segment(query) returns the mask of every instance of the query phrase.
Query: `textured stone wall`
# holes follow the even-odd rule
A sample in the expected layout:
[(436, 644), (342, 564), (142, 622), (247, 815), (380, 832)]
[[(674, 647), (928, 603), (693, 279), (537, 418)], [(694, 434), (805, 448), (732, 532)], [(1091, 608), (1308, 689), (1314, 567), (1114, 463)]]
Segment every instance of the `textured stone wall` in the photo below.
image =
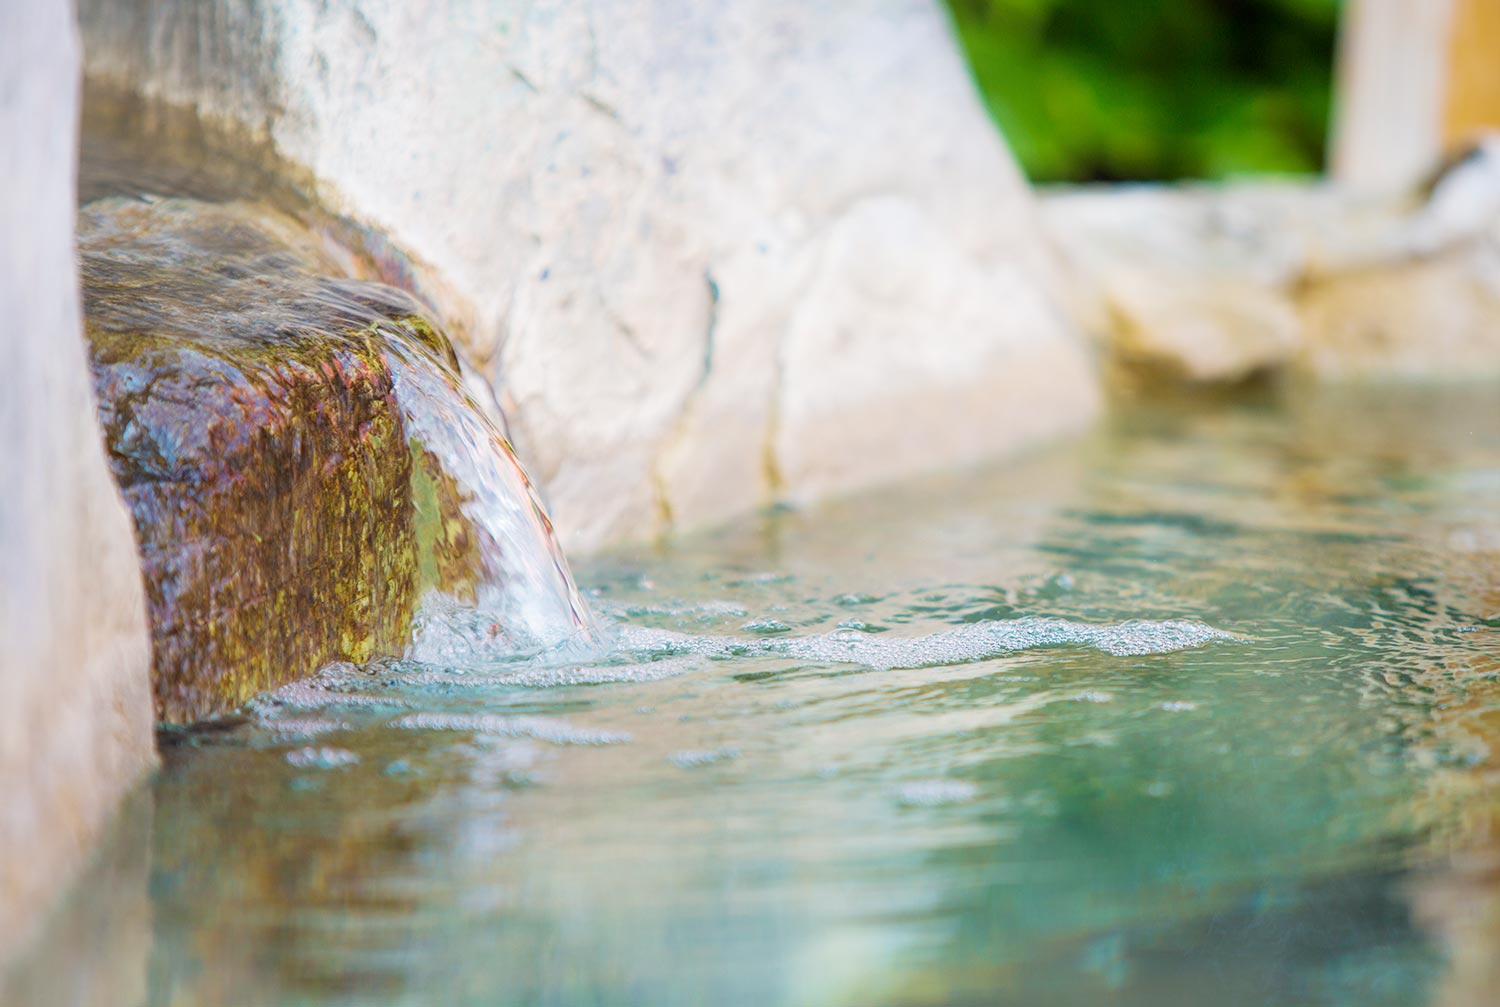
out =
[(1317, 182), (1266, 181), (1057, 190), (1042, 197), (1044, 218), (1080, 277), (1079, 302), (1098, 302), (1095, 324), (1107, 357), (1132, 379), (1232, 383), (1258, 374), (1287, 373), (1322, 381), (1493, 381), (1500, 376), (1500, 142), (1490, 140), (1421, 191), (1375, 198)]
[(97, 79), (188, 108), (271, 142), (280, 155), (311, 170), (323, 203), (386, 236), (415, 260), (417, 283), (461, 331), (501, 393), (520, 452), (546, 493), (565, 544), (575, 550), (720, 518), (774, 499), (804, 499), (1003, 452), (1087, 423), (1098, 403), (1087, 353), (1058, 308), (1059, 283), (1024, 180), (978, 105), (945, 19), (934, 0), (866, 0), (822, 6), (787, 0), (650, 0), (446, 2), (278, 0), (84, 0), (86, 68)]
[(0, 319), (0, 376), (0, 457), (6, 473), (0, 499), (0, 853), (0, 964), (35, 932), (66, 879), (81, 866), (122, 796), (154, 760), (148, 671), (150, 658), (139, 572), (128, 518), (105, 466), (84, 354), (73, 243), (79, 54), (69, 3), (0, 3)]

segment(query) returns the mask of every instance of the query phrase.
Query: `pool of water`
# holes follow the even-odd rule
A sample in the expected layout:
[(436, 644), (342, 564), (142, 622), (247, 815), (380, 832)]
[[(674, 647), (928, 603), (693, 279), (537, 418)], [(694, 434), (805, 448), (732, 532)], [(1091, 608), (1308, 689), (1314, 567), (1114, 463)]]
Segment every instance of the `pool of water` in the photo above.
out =
[(211, 727), (163, 734), (163, 766), (44, 945), (46, 966), (23, 967), (20, 998), (55, 996), (58, 983), (108, 983), (115, 1003), (272, 1005), (395, 1004), (1322, 1004), (1490, 1004), (1500, 968), (1500, 761), (1500, 394), (1480, 389), (1259, 392), (1231, 400), (1136, 406), (1090, 439), (982, 471), (944, 476), (836, 503), (768, 512), (709, 533), (575, 563), (578, 579), (614, 644), (594, 662), (514, 658), (487, 645), (493, 629), (475, 612), (433, 605), (408, 659), (332, 669)]

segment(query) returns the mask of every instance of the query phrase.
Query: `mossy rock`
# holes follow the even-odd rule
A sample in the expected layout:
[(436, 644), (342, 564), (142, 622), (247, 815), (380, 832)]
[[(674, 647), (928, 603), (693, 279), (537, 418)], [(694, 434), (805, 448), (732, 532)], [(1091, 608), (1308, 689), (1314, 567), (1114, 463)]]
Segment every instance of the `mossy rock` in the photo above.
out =
[(451, 345), (413, 298), (393, 288), (338, 276), (340, 260), (294, 221), (249, 208), (187, 201), (103, 200), (81, 211), (79, 241), (86, 320), (95, 384), (111, 465), (135, 521), (153, 630), (155, 702), (159, 720), (178, 723), (219, 713), (337, 659), (358, 662), (403, 651), (421, 592), (434, 586), (459, 595), (471, 590), (479, 561), (459, 507), (461, 491), (407, 434), (394, 380), (393, 355), (460, 377)]

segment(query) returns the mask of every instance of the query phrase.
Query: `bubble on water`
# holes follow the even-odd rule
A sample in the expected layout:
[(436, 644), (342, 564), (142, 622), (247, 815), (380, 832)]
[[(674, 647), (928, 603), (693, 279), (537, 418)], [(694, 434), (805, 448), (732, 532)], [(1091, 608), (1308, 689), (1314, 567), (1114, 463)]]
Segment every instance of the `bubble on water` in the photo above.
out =
[(729, 761), (738, 757), (739, 751), (733, 748), (721, 748), (709, 750), (686, 750), (675, 752), (668, 756), (668, 761), (681, 768), (694, 768)]
[(1191, 711), (1197, 709), (1198, 704), (1191, 701), (1168, 701), (1158, 704), (1158, 708), (1167, 712), (1182, 712)]
[(1076, 701), (1098, 704), (1103, 704), (1113, 702), (1113, 695), (1107, 692), (1095, 690), (1087, 690), (1074, 697)]
[(1146, 656), (1172, 652), (1238, 638), (1201, 623), (1186, 620), (1134, 621), (1110, 625), (1087, 624), (1052, 618), (1029, 618), (1012, 620), (984, 620), (917, 637), (876, 635), (850, 629), (801, 637), (761, 638), (698, 635), (634, 626), (621, 627), (619, 644), (640, 656), (693, 654), (713, 659), (741, 656), (780, 656), (807, 662), (857, 664), (876, 670), (915, 668), (981, 661), (1018, 651), (1042, 647), (1072, 645), (1089, 646), (1114, 656)]
[(978, 794), (977, 786), (965, 780), (932, 780), (916, 781), (904, 784), (897, 788), (895, 795), (897, 802), (905, 806), (926, 807), (963, 803), (973, 800)]
[(505, 631), (498, 616), (474, 607), (463, 606), (440, 595), (433, 594), (425, 598), (413, 621), (412, 638), (405, 655), (411, 659), (426, 664), (448, 665), (473, 662), (477, 657), (508, 658), (517, 655), (519, 647)]
[(624, 743), (632, 739), (627, 733), (576, 727), (565, 721), (539, 717), (472, 713), (421, 712), (405, 715), (392, 721), (390, 726), (410, 730), (455, 731), (512, 738), (523, 737), (559, 745), (596, 746)]
[(273, 740), (279, 742), (291, 741), (301, 738), (308, 738), (339, 731), (348, 730), (350, 726), (347, 722), (323, 718), (309, 717), (307, 718), (290, 718), (280, 719), (275, 722), (275, 735)]
[(608, 628), (590, 618), (588, 627), (560, 637), (557, 627), (544, 637), (519, 632), (507, 621), (505, 613), (485, 601), (476, 606), (462, 603), (438, 593), (428, 593), (414, 618), (411, 640), (406, 649), (405, 657), (426, 664), (464, 667), (503, 663), (563, 663), (595, 660), (609, 651)]
[(702, 667), (701, 660), (679, 659), (642, 663), (561, 668), (545, 668), (514, 672), (494, 679), (494, 684), (533, 688), (551, 688), (573, 686), (651, 682), (679, 676)]
[(743, 606), (736, 603), (725, 601), (710, 601), (689, 608), (682, 614), (696, 614), (704, 616), (742, 617), (748, 614), (748, 610)]
[(338, 748), (309, 746), (287, 753), (285, 757), (287, 762), (298, 768), (309, 768), (330, 769), (359, 763), (360, 757), (354, 752)]
[(741, 618), (749, 615), (749, 610), (744, 606), (733, 602), (720, 600), (711, 600), (696, 604), (655, 605), (643, 604), (631, 604), (614, 610), (620, 614), (629, 617), (692, 617), (701, 622), (705, 622), (720, 618)]
[(634, 684), (658, 681), (686, 674), (703, 666), (705, 660), (694, 655), (655, 661), (563, 666), (510, 666), (496, 671), (492, 666), (471, 668), (438, 666), (407, 660), (382, 662), (379, 666), (379, 681), (387, 687), (471, 688), (517, 688), (538, 689), (610, 684)]
[(290, 683), (251, 702), (249, 708), (266, 718), (280, 709), (298, 709), (305, 710), (320, 709), (332, 706), (355, 707), (410, 707), (410, 702), (402, 699), (354, 691), (343, 691), (344, 685), (339, 676), (338, 666), (332, 666), (312, 678)]
[[(362, 666), (339, 662), (328, 666), (312, 679), (286, 685), (249, 705), (282, 740), (312, 737), (349, 726), (339, 719), (287, 715), (294, 711), (350, 708), (412, 710), (422, 702), (410, 690), (542, 689), (655, 682), (703, 670), (712, 661), (738, 657), (786, 659), (809, 663), (858, 665), (875, 671), (971, 663), (1031, 648), (1070, 645), (1090, 646), (1113, 655), (1138, 656), (1160, 654), (1238, 637), (1197, 622), (1179, 620), (1095, 625), (1050, 618), (976, 621), (920, 636), (877, 634), (850, 628), (803, 636), (785, 635), (791, 628), (778, 620), (758, 620), (745, 626), (760, 633), (740, 636), (697, 634), (625, 624), (607, 630), (614, 646), (586, 661), (560, 661), (556, 650), (499, 660), (464, 643), (458, 660), (436, 663), (413, 658), (385, 659)], [(559, 721), (488, 714), (414, 712), (393, 722), (399, 727), (535, 737), (560, 744), (605, 744), (628, 740), (628, 735), (577, 729)], [(463, 631), (446, 637), (447, 643), (488, 639), (490, 620), (484, 612), (439, 605), (427, 614)], [(1074, 697), (1082, 701), (1109, 702), (1109, 694), (1091, 690)], [(1180, 702), (1161, 705), (1166, 710), (1192, 709)]]
[(792, 575), (773, 571), (766, 571), (749, 574), (740, 578), (728, 580), (726, 584), (731, 587), (755, 586), (788, 583), (794, 579)]
[(789, 624), (775, 618), (765, 617), (748, 622), (741, 627), (742, 631), (763, 635), (772, 635), (790, 632), (792, 628)]

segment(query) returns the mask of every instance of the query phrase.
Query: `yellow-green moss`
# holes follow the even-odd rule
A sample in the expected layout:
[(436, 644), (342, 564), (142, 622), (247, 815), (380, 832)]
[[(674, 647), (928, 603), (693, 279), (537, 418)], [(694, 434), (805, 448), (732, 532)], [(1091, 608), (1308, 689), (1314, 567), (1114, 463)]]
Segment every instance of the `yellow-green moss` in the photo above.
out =
[(420, 593), (426, 586), (473, 593), (474, 536), (463, 520), (459, 490), (405, 431), (390, 360), (398, 342), (414, 339), (457, 373), (452, 347), (409, 296), (392, 288), (329, 276), (315, 253), (286, 240), (286, 222), (263, 223), (242, 209), (176, 200), (152, 204), (111, 200), (85, 208), (81, 216), (80, 245), (86, 316), (96, 388), (113, 470), (134, 516), (146, 581), (155, 647), (155, 692), (159, 719), (180, 722), (220, 712), (335, 660), (362, 661), (403, 650)]

